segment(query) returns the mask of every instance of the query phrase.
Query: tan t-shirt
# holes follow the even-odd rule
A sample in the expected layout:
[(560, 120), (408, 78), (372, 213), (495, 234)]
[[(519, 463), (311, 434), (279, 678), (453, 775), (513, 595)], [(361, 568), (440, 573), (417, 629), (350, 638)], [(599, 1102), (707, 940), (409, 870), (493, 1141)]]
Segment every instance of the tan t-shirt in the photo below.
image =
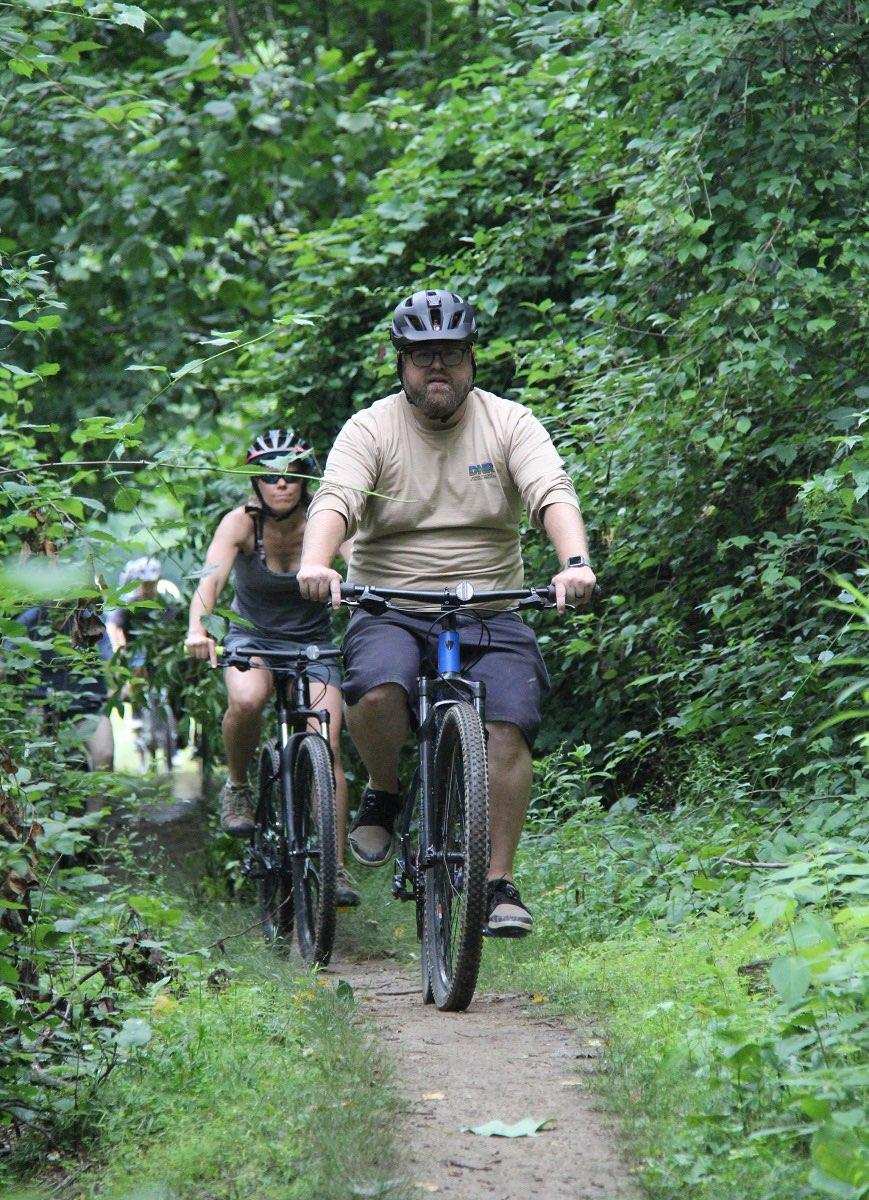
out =
[(347, 577), (352, 582), (396, 588), (439, 590), (469, 579), (478, 591), (515, 589), (524, 586), (518, 526), (524, 509), (538, 525), (544, 507), (556, 501), (579, 508), (576, 494), (547, 431), (527, 407), (475, 387), (448, 425), (425, 418), (400, 392), (386, 397), (348, 419), (329, 453), (322, 483), (310, 506), (309, 517), (324, 509), (341, 513), (355, 539)]

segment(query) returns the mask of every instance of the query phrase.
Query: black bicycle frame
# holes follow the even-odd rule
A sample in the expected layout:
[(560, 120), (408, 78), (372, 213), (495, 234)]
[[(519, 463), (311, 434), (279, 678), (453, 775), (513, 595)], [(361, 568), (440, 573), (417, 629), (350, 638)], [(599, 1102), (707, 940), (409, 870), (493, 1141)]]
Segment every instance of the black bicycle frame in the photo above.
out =
[(456, 694), (441, 699), (439, 694), (445, 687), (471, 702), (479, 716), (485, 736), (485, 684), (465, 678), (460, 674), (460, 640), (444, 648), (444, 670), (441, 663), (440, 642), (446, 634), (458, 634), (456, 611), (467, 605), (516, 601), (515, 610), (522, 608), (544, 609), (554, 607), (555, 591), (553, 585), (475, 594), (470, 584), (460, 584), (454, 589), (446, 588), (441, 591), (416, 591), (364, 585), (343, 584), (341, 588), (341, 599), (351, 607), (357, 606), (374, 615), (380, 615), (390, 607), (390, 600), (405, 600), (436, 606), (443, 612), (443, 629), (439, 638), (438, 666), (436, 672), (418, 677), (419, 701), (419, 724), (417, 734), (419, 760), (417, 782), (420, 798), (420, 851), (417, 861), (413, 863), (410, 833), (415, 787), (411, 787), (401, 818), (401, 846), (393, 880), (393, 896), (401, 900), (416, 900), (420, 874), (437, 863), (463, 860), (461, 855), (439, 854), (436, 839), (434, 806), (431, 802), (433, 765), (438, 709), (456, 702)]
[[(277, 714), (281, 748), (290, 742), (290, 727), (292, 723), (294, 733), (307, 731), (307, 723), (309, 719), (316, 719), (320, 727), (320, 733), (329, 745), (329, 714), (327, 709), (312, 709), (310, 702), (310, 681), (304, 668), (292, 671), (271, 666), (275, 690), (275, 707)], [(292, 685), (292, 702), (289, 702), (290, 685)]]
[[(315, 709), (311, 707), (309, 678), (307, 668), (310, 662), (306, 655), (281, 654), (273, 656), (266, 652), (251, 651), (242, 658), (238, 652), (231, 652), (224, 665), (245, 669), (258, 669), (250, 660), (255, 657), (263, 658), (264, 666), (272, 672), (275, 692), (274, 704), (278, 725), (279, 763), (279, 783), (285, 828), (292, 829), (292, 845), (284, 848), (287, 856), (284, 866), (289, 869), (289, 859), (300, 856), (315, 857), (318, 852), (300, 849), (298, 841), (298, 825), (294, 808), (293, 785), (293, 769), (297, 744), (302, 737), (309, 735), (308, 720), (317, 720), (320, 733), (332, 755), (329, 738), (330, 716), (327, 709)], [(297, 659), (294, 666), (288, 662), (293, 658)], [(278, 657), (281, 664), (269, 660)]]

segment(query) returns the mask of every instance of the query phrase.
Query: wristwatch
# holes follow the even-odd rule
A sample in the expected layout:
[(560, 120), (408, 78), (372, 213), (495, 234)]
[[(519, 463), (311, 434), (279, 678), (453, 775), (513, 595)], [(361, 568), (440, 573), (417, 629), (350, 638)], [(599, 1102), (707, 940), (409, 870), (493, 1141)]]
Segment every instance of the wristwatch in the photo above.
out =
[(564, 564), (563, 569), (574, 567), (576, 568), (591, 567), (591, 564), (589, 559), (582, 555), (575, 555), (569, 557)]

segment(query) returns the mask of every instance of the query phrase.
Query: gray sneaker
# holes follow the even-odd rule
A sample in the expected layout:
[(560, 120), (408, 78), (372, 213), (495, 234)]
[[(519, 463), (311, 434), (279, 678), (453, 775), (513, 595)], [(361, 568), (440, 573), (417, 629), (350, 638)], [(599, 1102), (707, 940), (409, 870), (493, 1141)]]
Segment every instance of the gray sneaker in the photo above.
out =
[(342, 865), (338, 867), (336, 879), (336, 907), (341, 908), (357, 907), (360, 903), (360, 895), (356, 890), (346, 868)]
[(248, 784), (236, 784), (228, 779), (220, 794), (220, 824), (222, 829), (233, 836), (248, 837), (254, 829), (254, 811), (252, 790)]

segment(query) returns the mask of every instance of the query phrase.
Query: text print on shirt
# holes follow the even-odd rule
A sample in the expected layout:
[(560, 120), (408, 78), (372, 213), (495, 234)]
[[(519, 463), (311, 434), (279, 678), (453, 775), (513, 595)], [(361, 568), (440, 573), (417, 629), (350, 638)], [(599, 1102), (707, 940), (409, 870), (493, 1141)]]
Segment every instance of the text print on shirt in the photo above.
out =
[(480, 479), (495, 478), (495, 468), (492, 462), (488, 461), (478, 464), (470, 464), (468, 468), (469, 477), (473, 479)]

